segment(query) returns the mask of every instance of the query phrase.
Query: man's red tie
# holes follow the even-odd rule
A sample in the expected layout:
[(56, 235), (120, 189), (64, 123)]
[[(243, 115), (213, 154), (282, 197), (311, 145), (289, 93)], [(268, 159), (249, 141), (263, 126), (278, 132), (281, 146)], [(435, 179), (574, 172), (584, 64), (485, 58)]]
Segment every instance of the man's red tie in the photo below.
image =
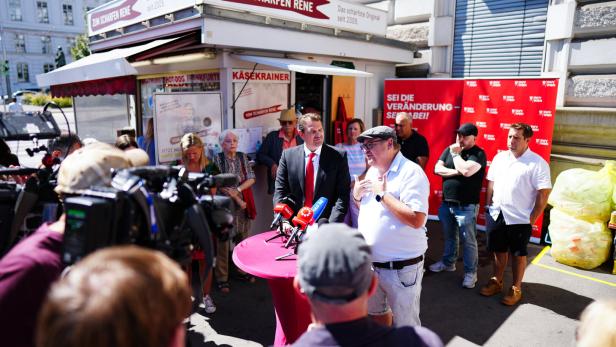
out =
[(305, 180), (305, 202), (304, 206), (311, 207), (313, 202), (314, 192), (314, 170), (313, 159), (316, 155), (313, 151), (309, 155), (308, 161), (306, 169)]

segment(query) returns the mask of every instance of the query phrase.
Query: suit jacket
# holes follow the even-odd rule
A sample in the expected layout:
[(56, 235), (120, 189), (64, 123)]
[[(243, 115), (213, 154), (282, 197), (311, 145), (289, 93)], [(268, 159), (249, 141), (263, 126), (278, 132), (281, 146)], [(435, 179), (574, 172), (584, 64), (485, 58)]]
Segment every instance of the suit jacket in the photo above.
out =
[[(283, 139), (279, 137), (279, 130), (268, 133), (263, 143), (257, 153), (257, 161), (261, 164), (266, 165), (268, 169), (268, 194), (272, 194), (274, 191), (274, 185), (275, 177), (271, 176), (270, 172), (271, 168), (274, 164), (278, 165), (283, 151)], [(303, 144), (303, 139), (299, 135), (295, 135), (295, 139), (298, 146)]]
[[(334, 147), (324, 144), (321, 150), (314, 193), (314, 202), (321, 197), (325, 197), (329, 200), (327, 206), (320, 218), (327, 218), (332, 223), (339, 223), (343, 222), (348, 209), (350, 188), (350, 177), (346, 153)], [(304, 145), (291, 148), (284, 151), (280, 160), (277, 173), (274, 196), (274, 204), (278, 203), (284, 197), (291, 196), (296, 203), (296, 211), (306, 204), (304, 200), (305, 162)]]

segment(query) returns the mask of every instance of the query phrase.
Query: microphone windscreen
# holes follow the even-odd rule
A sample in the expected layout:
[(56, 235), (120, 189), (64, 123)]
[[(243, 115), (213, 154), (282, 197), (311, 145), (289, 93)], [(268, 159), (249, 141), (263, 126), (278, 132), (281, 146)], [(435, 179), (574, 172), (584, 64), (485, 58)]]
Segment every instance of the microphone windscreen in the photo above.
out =
[(326, 207), (328, 202), (328, 199), (324, 197), (321, 197), (313, 204), (312, 209), (314, 214), (313, 216), (313, 220), (315, 221), (319, 219)]

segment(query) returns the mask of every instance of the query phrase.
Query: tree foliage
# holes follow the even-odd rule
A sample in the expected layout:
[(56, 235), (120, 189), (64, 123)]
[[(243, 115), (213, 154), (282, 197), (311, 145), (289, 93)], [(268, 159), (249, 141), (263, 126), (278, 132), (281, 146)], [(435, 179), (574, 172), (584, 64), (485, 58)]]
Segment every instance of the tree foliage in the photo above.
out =
[(74, 62), (75, 61), (80, 59), (91, 54), (89, 47), (89, 42), (87, 36), (83, 34), (76, 37), (75, 44), (74, 46), (70, 48), (70, 52)]

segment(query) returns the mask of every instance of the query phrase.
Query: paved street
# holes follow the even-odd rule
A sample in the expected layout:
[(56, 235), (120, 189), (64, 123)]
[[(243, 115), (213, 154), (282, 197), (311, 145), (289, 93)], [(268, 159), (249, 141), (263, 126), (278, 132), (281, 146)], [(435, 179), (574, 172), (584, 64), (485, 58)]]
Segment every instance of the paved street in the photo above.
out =
[[(458, 271), (435, 274), (427, 272), (423, 282), (421, 306), (422, 324), (436, 332), (447, 346), (573, 346), (576, 326), (581, 312), (589, 303), (599, 298), (616, 297), (616, 276), (609, 274), (609, 268), (605, 265), (596, 270), (584, 271), (556, 263), (547, 253), (540, 255), (544, 246), (530, 245), (529, 262), (536, 258), (536, 264), (529, 264), (523, 286), (523, 298), (521, 304), (515, 307), (506, 307), (500, 303), (501, 296), (486, 298), (479, 295), (479, 287), (489, 276), (491, 267), (484, 251), (480, 253), (479, 283), (475, 289), (465, 289), (460, 286), (463, 274), (461, 259), (457, 265)], [(264, 280), (259, 280), (254, 285), (232, 280), (232, 293), (224, 297), (214, 289), (214, 298), (219, 310), (212, 315), (194, 314), (191, 319), (191, 331), (189, 335), (191, 346), (215, 346), (219, 345), (242, 346), (270, 345), (274, 338), (275, 320), (268, 287)], [(429, 248), (426, 261), (429, 265), (438, 259), (442, 250), (442, 240), (439, 222), (429, 222)], [(509, 270), (506, 275), (506, 284), (511, 281), (511, 274)], [(485, 248), (485, 244), (480, 244), (480, 250)]]

